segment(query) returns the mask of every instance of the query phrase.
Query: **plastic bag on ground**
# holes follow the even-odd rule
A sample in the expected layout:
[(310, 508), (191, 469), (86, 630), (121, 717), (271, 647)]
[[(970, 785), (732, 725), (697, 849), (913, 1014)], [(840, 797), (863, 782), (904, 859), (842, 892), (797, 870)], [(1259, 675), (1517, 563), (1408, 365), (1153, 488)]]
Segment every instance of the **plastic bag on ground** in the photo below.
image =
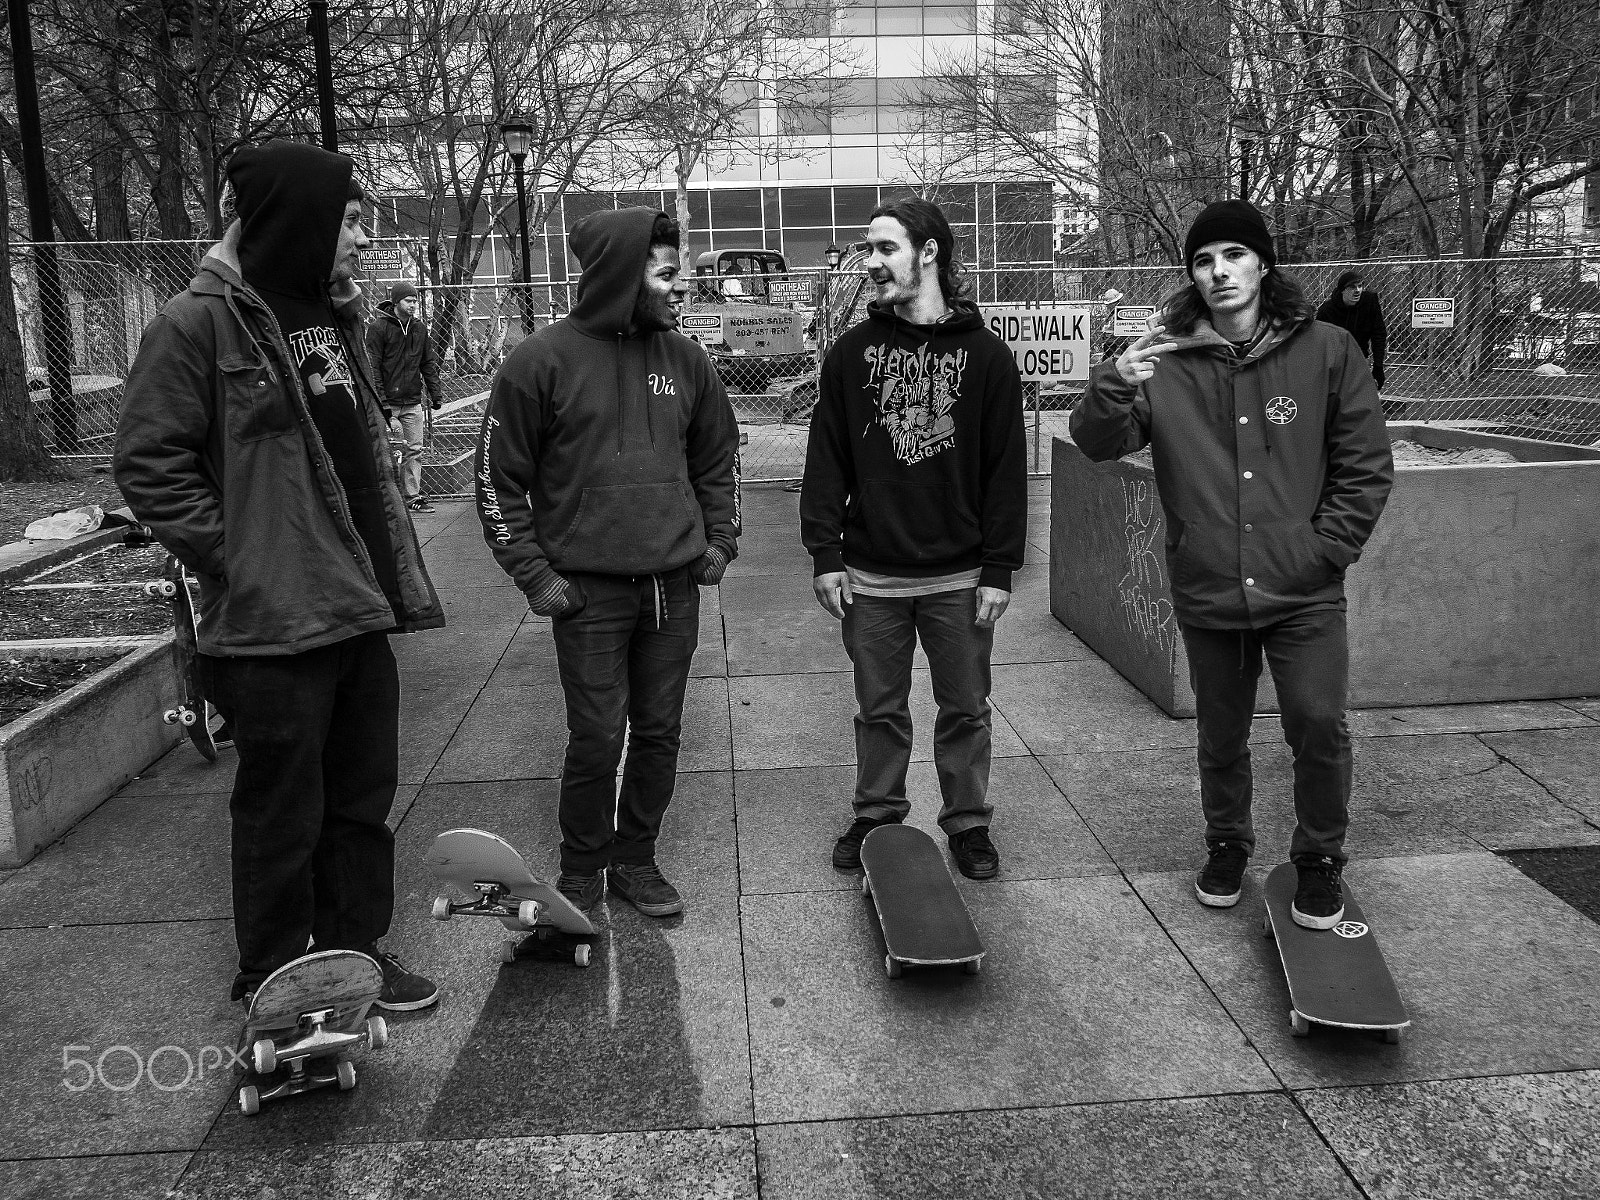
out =
[(89, 505), (58, 512), (30, 523), (24, 531), (24, 538), (31, 540), (67, 540), (98, 529), (105, 520), (105, 513), (98, 505)]

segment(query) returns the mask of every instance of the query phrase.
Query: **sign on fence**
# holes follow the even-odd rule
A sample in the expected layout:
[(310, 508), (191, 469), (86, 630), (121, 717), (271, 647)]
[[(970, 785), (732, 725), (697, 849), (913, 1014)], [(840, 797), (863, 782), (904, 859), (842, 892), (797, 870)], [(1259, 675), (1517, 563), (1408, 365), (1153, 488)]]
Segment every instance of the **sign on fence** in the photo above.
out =
[(807, 304), (811, 302), (814, 284), (810, 279), (774, 279), (767, 283), (769, 301), (774, 304)]
[(1455, 324), (1456, 300), (1453, 296), (1439, 298), (1413, 298), (1412, 303), (1411, 327), (1418, 329), (1443, 328), (1453, 328)]
[(1113, 307), (1111, 335), (1117, 337), (1140, 337), (1148, 331), (1157, 311), (1157, 305), (1120, 305)]
[(715, 312), (686, 312), (680, 315), (679, 326), (683, 333), (699, 340), (722, 341), (722, 314)]
[(1082, 382), (1087, 381), (1090, 358), (1089, 345), (1090, 307), (1085, 305), (1051, 305), (1036, 307), (985, 307), (983, 311), (987, 327), (1011, 346), (1022, 380), (1035, 383)]
[(360, 258), (363, 271), (368, 278), (394, 280), (410, 277), (414, 272), (411, 256), (403, 248), (395, 247), (372, 248), (362, 252)]

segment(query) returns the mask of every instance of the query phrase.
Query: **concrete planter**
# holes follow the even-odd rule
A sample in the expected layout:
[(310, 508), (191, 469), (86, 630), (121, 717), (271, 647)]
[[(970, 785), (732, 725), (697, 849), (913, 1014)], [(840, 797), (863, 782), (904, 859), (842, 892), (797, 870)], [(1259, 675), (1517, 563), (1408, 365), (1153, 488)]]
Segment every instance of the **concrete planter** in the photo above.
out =
[(180, 727), (163, 724), (161, 714), (181, 701), (182, 689), (178, 658), (171, 635), (147, 643), (41, 707), (0, 728), (0, 868), (20, 867), (186, 736)]
[[(1561, 698), (1600, 693), (1600, 450), (1440, 427), (1390, 424), (1390, 437), (1438, 448), (1495, 447), (1515, 455), (1518, 462), (1399, 468), (1387, 508), (1359, 563), (1348, 574), (1352, 707), (1377, 707)], [(1168, 591), (1164, 546), (1165, 530), (1153, 470), (1124, 462), (1092, 464), (1071, 441), (1056, 439), (1052, 473), (1051, 608), (1057, 618), (1172, 717), (1194, 715), (1187, 661)], [(1259, 711), (1276, 711), (1276, 701), (1264, 671)]]

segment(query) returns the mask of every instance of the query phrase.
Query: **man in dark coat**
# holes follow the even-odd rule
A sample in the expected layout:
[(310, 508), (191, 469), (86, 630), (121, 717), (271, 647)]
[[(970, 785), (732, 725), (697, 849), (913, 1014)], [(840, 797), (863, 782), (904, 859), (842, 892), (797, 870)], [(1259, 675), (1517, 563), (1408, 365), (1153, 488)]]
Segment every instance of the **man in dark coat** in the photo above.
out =
[(1363, 277), (1357, 271), (1345, 271), (1338, 277), (1331, 295), (1317, 310), (1316, 319), (1342, 328), (1351, 333), (1364, 356), (1368, 359), (1376, 385), (1381, 389), (1385, 381), (1385, 362), (1387, 335), (1384, 317), (1377, 294), (1366, 288)]
[(439, 369), (426, 324), (418, 314), (418, 291), (411, 283), (399, 282), (391, 286), (389, 299), (381, 305), (368, 326), (367, 345), (387, 413), (400, 426), (405, 446), (401, 467), (403, 490), (410, 510), (424, 513), (435, 511), (421, 490), (421, 463), (428, 417), (423, 408), (424, 388), (434, 412), (441, 407)]

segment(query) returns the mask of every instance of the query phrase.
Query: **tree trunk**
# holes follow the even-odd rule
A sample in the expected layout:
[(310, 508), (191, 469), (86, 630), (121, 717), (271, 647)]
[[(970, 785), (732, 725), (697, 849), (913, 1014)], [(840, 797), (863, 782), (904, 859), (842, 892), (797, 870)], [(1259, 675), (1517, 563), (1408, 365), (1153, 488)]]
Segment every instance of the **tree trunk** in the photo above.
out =
[(0, 171), (0, 480), (8, 482), (34, 482), (55, 481), (70, 478), (70, 473), (49, 456), (27, 385), (25, 360), (16, 314), (10, 265), (9, 222), (9, 199), (4, 178)]
[(694, 168), (694, 157), (687, 146), (679, 145), (675, 163), (675, 212), (680, 231), (681, 258), (687, 264), (693, 264), (689, 237), (691, 222), (688, 193), (688, 182)]

